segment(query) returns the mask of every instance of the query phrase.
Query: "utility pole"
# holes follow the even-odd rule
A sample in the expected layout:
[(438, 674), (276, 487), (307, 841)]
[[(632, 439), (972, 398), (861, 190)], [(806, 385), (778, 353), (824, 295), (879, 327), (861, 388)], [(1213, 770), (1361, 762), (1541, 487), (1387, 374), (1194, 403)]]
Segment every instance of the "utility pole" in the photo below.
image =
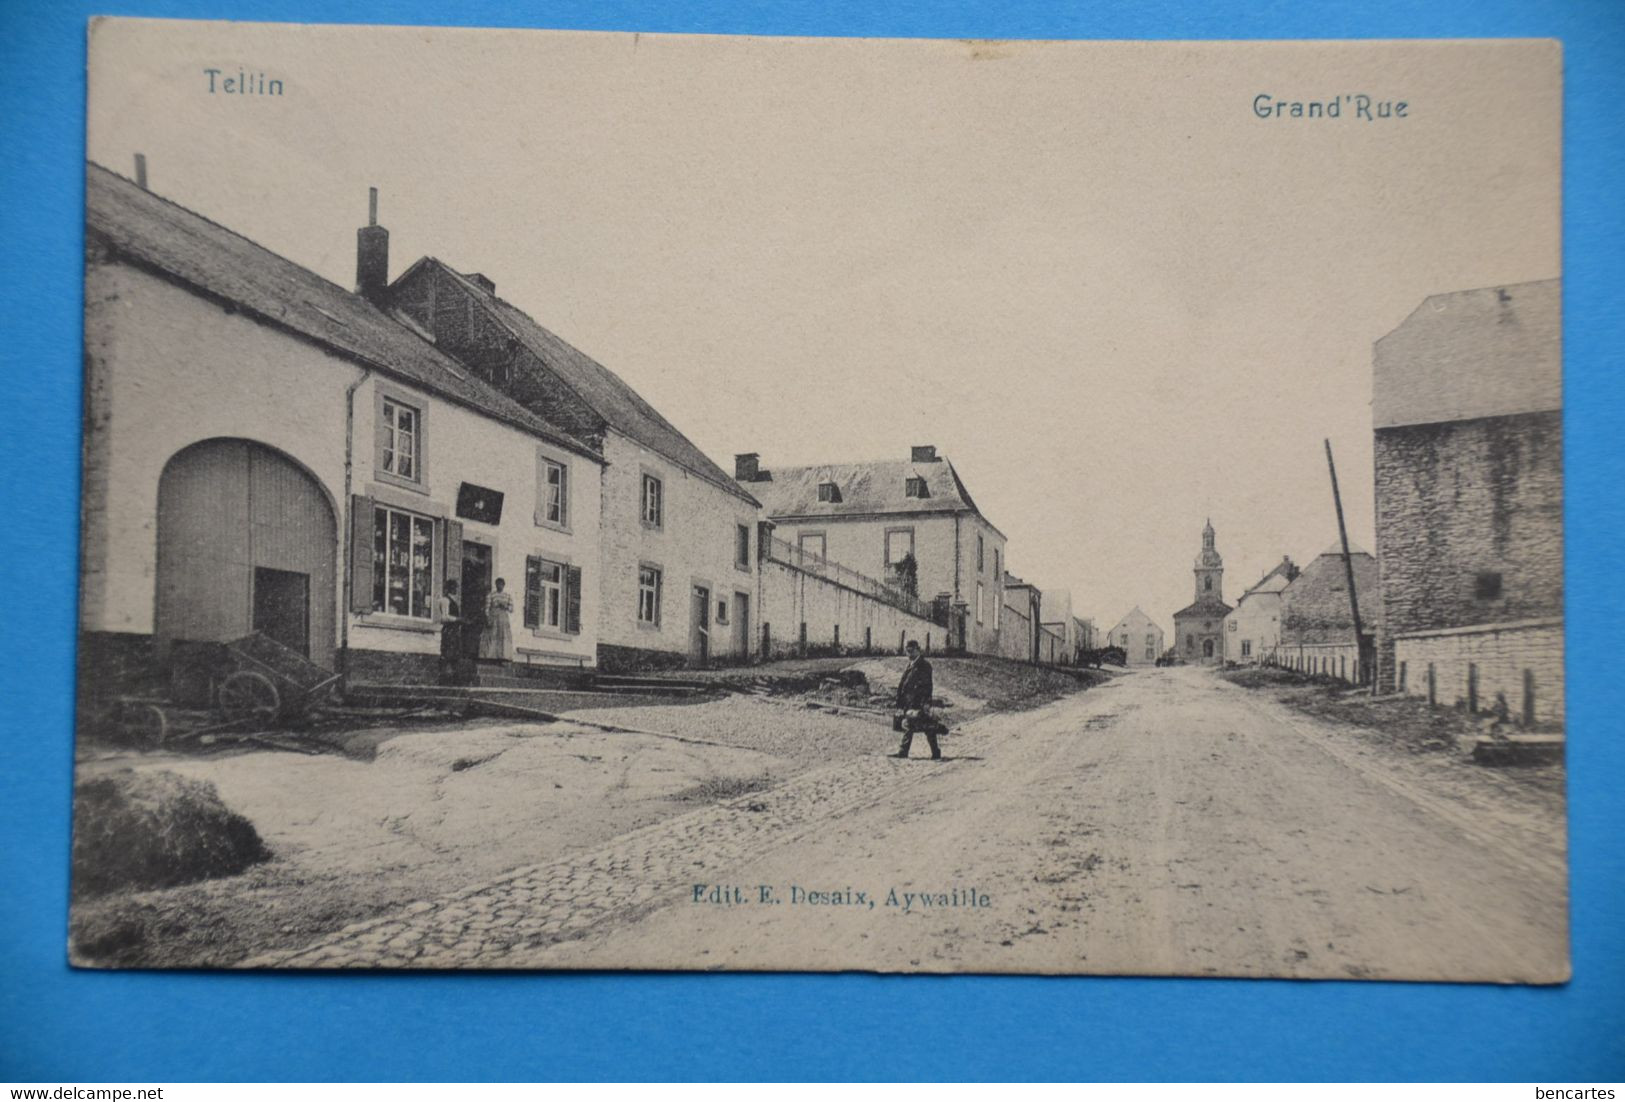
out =
[[(1324, 442), (1339, 530), (1346, 575), (1352, 620), (1356, 638), (1357, 652), (1363, 664), (1367, 664), (1363, 628), (1358, 603), (1355, 578), (1335, 465), (1330, 441), (1327, 437)], [(1377, 682), (1374, 669), (1372, 672), (1372, 689), (1375, 694)]]

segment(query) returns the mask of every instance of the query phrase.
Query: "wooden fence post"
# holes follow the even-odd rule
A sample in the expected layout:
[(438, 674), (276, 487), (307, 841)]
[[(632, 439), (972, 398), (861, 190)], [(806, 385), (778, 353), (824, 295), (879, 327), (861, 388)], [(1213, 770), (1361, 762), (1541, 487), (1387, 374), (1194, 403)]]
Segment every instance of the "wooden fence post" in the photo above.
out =
[(1533, 670), (1526, 668), (1523, 672), (1523, 686), (1522, 721), (1524, 726), (1529, 727), (1535, 723), (1536, 708), (1535, 680)]
[(1478, 669), (1476, 663), (1468, 663), (1467, 692), (1467, 709), (1470, 714), (1476, 714), (1478, 701)]
[(1402, 695), (1405, 693), (1407, 685), (1407, 663), (1402, 660), (1399, 664), (1397, 684), (1398, 692)]
[(1430, 708), (1437, 705), (1437, 684), (1435, 663), (1429, 662), (1427, 669), (1427, 698)]

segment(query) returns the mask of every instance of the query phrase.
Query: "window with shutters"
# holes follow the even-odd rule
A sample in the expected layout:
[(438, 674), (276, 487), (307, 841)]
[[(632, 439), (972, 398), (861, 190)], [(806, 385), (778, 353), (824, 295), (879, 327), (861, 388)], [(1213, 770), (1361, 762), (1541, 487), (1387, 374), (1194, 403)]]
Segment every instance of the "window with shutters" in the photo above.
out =
[(558, 629), (561, 625), (563, 598), (563, 565), (532, 556), (527, 563), (524, 621), (527, 627), (535, 628), (540, 627)]
[(735, 564), (737, 569), (749, 571), (751, 566), (750, 529), (749, 525), (739, 524), (736, 528)]
[(432, 618), (434, 588), (435, 544), (434, 519), (379, 504), (373, 508), (372, 568), (372, 611), (423, 619)]
[(576, 634), (581, 631), (580, 614), (581, 586), (579, 568), (537, 556), (528, 556), (526, 566), (523, 614), (524, 626), (538, 632)]
[(423, 403), (408, 400), (402, 394), (379, 389), (375, 406), (376, 436), (374, 471), (377, 480), (420, 491), (426, 487), (425, 468), (425, 420)]

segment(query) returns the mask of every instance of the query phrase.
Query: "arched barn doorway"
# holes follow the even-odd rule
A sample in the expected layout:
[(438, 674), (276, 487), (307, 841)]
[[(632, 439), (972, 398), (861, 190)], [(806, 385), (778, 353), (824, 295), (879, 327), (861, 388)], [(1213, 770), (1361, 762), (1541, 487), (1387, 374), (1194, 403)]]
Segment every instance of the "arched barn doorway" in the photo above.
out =
[(162, 649), (177, 640), (224, 641), (260, 631), (330, 669), (334, 660), (336, 520), (330, 501), (313, 477), (283, 454), (262, 444), (240, 439), (216, 439), (190, 446), (172, 457), (161, 475), (158, 498), (156, 640)]
[(1202, 646), (1204, 659), (1211, 660), (1215, 654), (1214, 640), (1210, 639), (1205, 639)]

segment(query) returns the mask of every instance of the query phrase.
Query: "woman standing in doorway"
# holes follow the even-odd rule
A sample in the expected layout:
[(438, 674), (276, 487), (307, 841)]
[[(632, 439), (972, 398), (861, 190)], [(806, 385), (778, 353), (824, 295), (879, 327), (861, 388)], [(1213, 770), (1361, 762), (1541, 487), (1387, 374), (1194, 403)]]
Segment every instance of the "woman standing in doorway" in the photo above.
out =
[(514, 606), (512, 597), (505, 593), (505, 579), (497, 577), (494, 589), (487, 598), (485, 608), (485, 624), (480, 637), (479, 656), (480, 660), (492, 660), (507, 661), (511, 659), (512, 638), (509, 618)]

